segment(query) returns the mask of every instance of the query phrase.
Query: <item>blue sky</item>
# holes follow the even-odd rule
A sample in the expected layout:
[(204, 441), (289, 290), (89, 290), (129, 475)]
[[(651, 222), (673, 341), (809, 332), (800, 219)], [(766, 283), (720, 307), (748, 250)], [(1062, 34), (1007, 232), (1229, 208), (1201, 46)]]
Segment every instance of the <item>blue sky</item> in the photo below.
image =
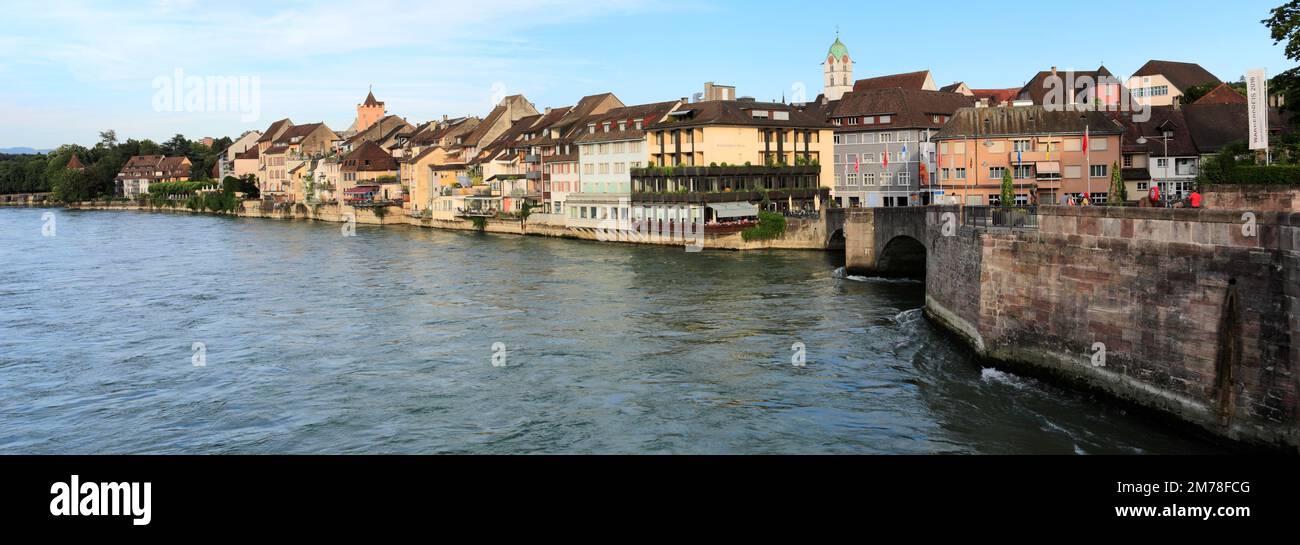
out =
[[(0, 146), (54, 147), (65, 143), (94, 144), (99, 130), (114, 128), (120, 137), (164, 140), (178, 132), (191, 137), (236, 135), (286, 116), (298, 123), (324, 121), (337, 130), (348, 127), (370, 84), (391, 112), (416, 123), (444, 115), (485, 115), (495, 95), (522, 93), (539, 107), (571, 105), (584, 95), (612, 91), (628, 104), (668, 100), (698, 93), (706, 80), (738, 86), (738, 94), (765, 100), (791, 96), (801, 83), (811, 98), (821, 92), (821, 62), (838, 29), (856, 62), (857, 78), (929, 68), (940, 85), (960, 80), (977, 87), (1018, 87), (1041, 68), (1095, 69), (1101, 63), (1124, 78), (1150, 59), (1197, 61), (1224, 80), (1236, 80), (1250, 67), (1266, 67), (1271, 75), (1292, 67), (1258, 21), (1283, 0), (1026, 2), (762, 1), (509, 0), (200, 2), (193, 0), (79, 2), (19, 0), (8, 4), (0, 45)], [(155, 107), (155, 78), (170, 78), (178, 68), (189, 76), (248, 76), (260, 79), (260, 118), (251, 122), (234, 112), (158, 112)]]

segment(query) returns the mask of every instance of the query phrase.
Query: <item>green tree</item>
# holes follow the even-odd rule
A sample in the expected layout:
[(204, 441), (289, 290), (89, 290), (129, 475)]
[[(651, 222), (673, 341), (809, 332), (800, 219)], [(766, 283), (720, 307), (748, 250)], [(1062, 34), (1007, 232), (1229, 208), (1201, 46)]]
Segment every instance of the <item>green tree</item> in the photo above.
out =
[(1008, 207), (1013, 205), (1015, 201), (1014, 181), (1011, 172), (1005, 169), (1003, 171), (1001, 183), (1001, 206)]
[[(1284, 52), (1287, 58), (1293, 61), (1300, 61), (1300, 0), (1291, 0), (1270, 11), (1270, 17), (1261, 21), (1268, 29), (1275, 44), (1285, 43)], [(1285, 71), (1275, 76), (1272, 80), (1271, 87), (1274, 92), (1281, 94), (1285, 97), (1283, 109), (1300, 112), (1300, 66)]]
[(1111, 185), (1108, 194), (1108, 204), (1113, 205), (1123, 205), (1127, 200), (1127, 196), (1126, 185), (1123, 180), (1122, 170), (1119, 167), (1118, 163), (1113, 163), (1111, 170)]

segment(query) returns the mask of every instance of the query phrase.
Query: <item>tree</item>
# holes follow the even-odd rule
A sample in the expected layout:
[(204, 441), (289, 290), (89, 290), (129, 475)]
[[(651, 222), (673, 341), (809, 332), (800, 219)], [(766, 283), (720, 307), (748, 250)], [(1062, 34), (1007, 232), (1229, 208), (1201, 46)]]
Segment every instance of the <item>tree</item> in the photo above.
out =
[(111, 148), (117, 145), (117, 136), (115, 130), (111, 129), (99, 132), (100, 140), (100, 145), (106, 148)]
[(1008, 207), (1013, 205), (1015, 201), (1014, 183), (1012, 175), (1009, 170), (1004, 169), (1001, 182), (1001, 206)]
[[(1269, 30), (1275, 45), (1285, 42), (1284, 52), (1287, 58), (1294, 61), (1300, 61), (1300, 0), (1290, 0), (1281, 6), (1272, 10), (1269, 18), (1261, 21)], [(1274, 77), (1272, 81), (1272, 89), (1285, 97), (1283, 108), (1292, 111), (1300, 111), (1300, 66), (1283, 72)]]
[(1127, 200), (1127, 196), (1126, 185), (1123, 180), (1122, 170), (1119, 167), (1118, 163), (1113, 163), (1111, 171), (1111, 185), (1108, 197), (1108, 204), (1113, 205), (1123, 205)]

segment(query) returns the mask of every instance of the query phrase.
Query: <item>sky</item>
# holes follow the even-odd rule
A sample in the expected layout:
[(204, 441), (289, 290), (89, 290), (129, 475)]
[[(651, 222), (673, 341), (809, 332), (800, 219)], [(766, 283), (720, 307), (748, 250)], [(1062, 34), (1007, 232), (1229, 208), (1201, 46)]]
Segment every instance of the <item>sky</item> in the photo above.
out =
[[(0, 46), (0, 147), (52, 148), (69, 143), (93, 146), (101, 130), (114, 129), (119, 138), (234, 137), (288, 116), (297, 124), (323, 121), (336, 130), (346, 130), (370, 87), (391, 113), (417, 123), (444, 116), (486, 115), (496, 98), (521, 92), (539, 109), (572, 105), (585, 95), (611, 91), (628, 105), (691, 97), (709, 81), (736, 86), (738, 94), (764, 100), (816, 96), (822, 91), (822, 63), (837, 32), (856, 63), (855, 78), (931, 69), (938, 86), (961, 80), (976, 88), (1020, 87), (1039, 70), (1106, 68), (1125, 78), (1150, 59), (1198, 62), (1222, 80), (1237, 80), (1249, 68), (1265, 67), (1270, 75), (1294, 67), (1260, 22), (1283, 0), (1179, 1), (998, 2), (930, 0), (924, 2), (868, 1), (591, 0), (257, 1), (146, 0), (99, 2), (17, 0), (6, 3)], [(243, 110), (191, 93), (175, 100), (173, 81), (183, 90), (196, 76), (202, 84), (209, 78), (245, 78)]]

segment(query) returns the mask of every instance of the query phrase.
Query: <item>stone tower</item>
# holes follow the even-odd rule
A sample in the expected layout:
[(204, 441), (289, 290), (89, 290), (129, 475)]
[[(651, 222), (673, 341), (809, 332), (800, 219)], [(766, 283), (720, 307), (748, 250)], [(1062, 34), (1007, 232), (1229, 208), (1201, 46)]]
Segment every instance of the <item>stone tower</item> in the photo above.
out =
[(355, 123), (352, 129), (357, 132), (364, 131), (376, 122), (383, 118), (386, 112), (384, 102), (377, 101), (372, 90), (362, 104), (357, 105), (357, 115)]
[(853, 64), (846, 46), (842, 43), (837, 35), (835, 42), (831, 46), (824, 64), (824, 94), (828, 100), (840, 100), (845, 93), (852, 91), (854, 82), (853, 75)]

